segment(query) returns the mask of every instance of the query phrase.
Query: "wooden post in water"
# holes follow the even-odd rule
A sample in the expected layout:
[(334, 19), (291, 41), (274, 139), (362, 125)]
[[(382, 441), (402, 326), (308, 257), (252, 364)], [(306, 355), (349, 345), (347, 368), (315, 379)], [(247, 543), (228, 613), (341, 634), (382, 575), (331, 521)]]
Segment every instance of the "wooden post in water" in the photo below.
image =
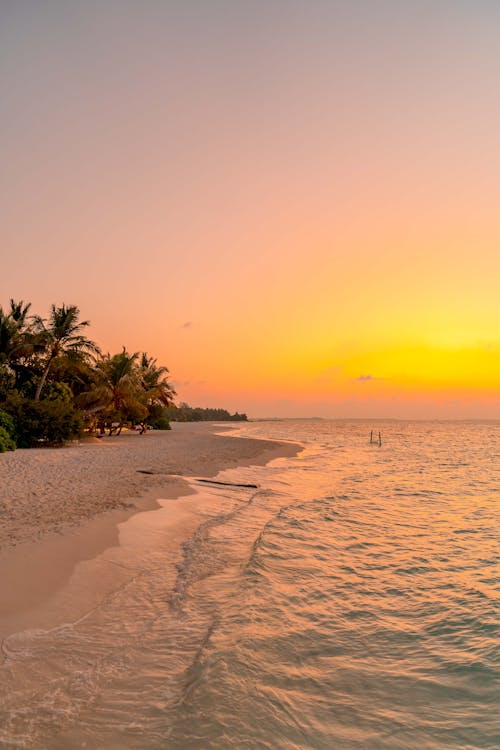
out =
[(381, 436), (381, 434), (379, 431), (378, 436), (378, 444), (380, 448), (382, 444)]
[(373, 442), (373, 429), (370, 434), (370, 444), (374, 443)]

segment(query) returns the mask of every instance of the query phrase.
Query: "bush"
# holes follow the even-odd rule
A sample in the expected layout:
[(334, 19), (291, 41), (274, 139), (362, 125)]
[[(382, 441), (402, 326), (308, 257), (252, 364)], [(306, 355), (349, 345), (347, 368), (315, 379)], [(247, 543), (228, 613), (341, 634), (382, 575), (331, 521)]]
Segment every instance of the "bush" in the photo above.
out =
[(0, 409), (0, 453), (16, 449), (15, 432), (15, 425), (14, 421), (10, 415), (4, 411)]
[(15, 424), (13, 418), (5, 411), (0, 408), (0, 428), (3, 428), (10, 437), (14, 440), (15, 434)]
[(13, 389), (15, 385), (15, 378), (13, 372), (9, 370), (4, 366), (0, 364), (0, 402), (4, 401)]
[(14, 440), (4, 427), (0, 426), (0, 453), (8, 451), (16, 450), (16, 444)]
[(157, 404), (155, 404), (149, 407), (149, 413), (146, 419), (147, 423), (154, 429), (159, 430), (171, 430), (171, 426), (167, 414), (167, 410), (163, 407)]
[(152, 423), (151, 424), (152, 428), (158, 430), (170, 430), (172, 429), (169, 421), (167, 417), (166, 416), (162, 416), (156, 420)]
[(45, 399), (36, 401), (16, 395), (12, 397), (6, 402), (5, 407), (14, 419), (17, 447), (26, 448), (40, 446), (59, 446), (72, 439), (79, 437), (83, 430), (83, 422), (81, 414), (72, 404), (65, 400)]
[(46, 386), (44, 394), (44, 400), (57, 401), (63, 402), (67, 404), (73, 404), (73, 395), (70, 387), (65, 382), (49, 382)]

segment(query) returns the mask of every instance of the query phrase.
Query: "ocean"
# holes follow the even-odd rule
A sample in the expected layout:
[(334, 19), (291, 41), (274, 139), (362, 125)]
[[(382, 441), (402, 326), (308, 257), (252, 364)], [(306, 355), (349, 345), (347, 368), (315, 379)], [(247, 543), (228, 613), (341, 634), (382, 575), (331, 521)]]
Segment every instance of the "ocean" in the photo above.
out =
[(500, 422), (255, 421), (238, 427), (234, 434), (299, 442), (304, 448), (296, 457), (276, 460), (267, 466), (237, 468), (221, 472), (218, 481), (258, 486), (204, 485), (190, 480), (202, 501), (182, 548), (166, 545), (169, 503), (127, 521), (136, 531), (111, 563), (130, 569), (122, 585), (84, 617), (51, 630), (17, 633), (4, 643), (5, 662), (0, 669), (0, 748), (147, 750), (488, 750), (500, 748), (499, 610)]

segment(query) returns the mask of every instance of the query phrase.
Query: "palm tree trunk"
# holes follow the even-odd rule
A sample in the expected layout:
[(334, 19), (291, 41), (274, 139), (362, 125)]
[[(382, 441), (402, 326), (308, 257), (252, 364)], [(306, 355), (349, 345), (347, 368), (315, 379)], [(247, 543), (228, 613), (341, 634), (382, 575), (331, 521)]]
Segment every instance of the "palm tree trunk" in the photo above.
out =
[(40, 381), (37, 387), (35, 395), (35, 401), (39, 401), (40, 399), (41, 392), (45, 384), (51, 365), (54, 356), (55, 355), (51, 354), (45, 368)]

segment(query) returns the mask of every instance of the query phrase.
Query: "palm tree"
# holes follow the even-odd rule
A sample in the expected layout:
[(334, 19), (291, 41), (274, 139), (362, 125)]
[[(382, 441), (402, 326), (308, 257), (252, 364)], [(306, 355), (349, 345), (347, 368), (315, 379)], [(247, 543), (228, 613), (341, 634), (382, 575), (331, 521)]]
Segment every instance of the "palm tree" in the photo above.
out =
[[(121, 353), (112, 356), (108, 354), (104, 356), (97, 362), (95, 372), (95, 384), (93, 388), (81, 397), (80, 401), (88, 413), (100, 413), (111, 422), (115, 421), (119, 422), (118, 432), (120, 432), (124, 421), (132, 416), (139, 420), (146, 416), (147, 410), (141, 398), (143, 391), (137, 365), (138, 353), (130, 354), (123, 348)], [(101, 429), (101, 432), (104, 428), (104, 420)], [(114, 431), (110, 427), (110, 434)]]
[(48, 322), (38, 317), (36, 321), (36, 330), (40, 341), (44, 344), (46, 352), (45, 366), (35, 394), (35, 401), (38, 401), (53, 362), (55, 358), (61, 355), (73, 355), (82, 356), (100, 353), (99, 347), (92, 341), (84, 336), (82, 331), (89, 325), (89, 321), (79, 321), (80, 310), (76, 305), (67, 306), (63, 304), (60, 308), (52, 304)]
[(0, 306), (0, 364), (12, 365), (12, 363), (20, 358), (29, 354), (32, 348), (30, 338), (31, 326), (27, 323), (28, 319), (28, 314), (31, 304), (22, 302), (15, 302), (12, 298), (10, 301), (10, 312), (4, 312)]
[(19, 324), (20, 327), (23, 327), (26, 323), (28, 316), (29, 309), (31, 308), (31, 303), (24, 303), (23, 299), (18, 302), (11, 298), (10, 301), (10, 317)]
[(14, 321), (11, 319), (10, 315), (5, 313), (0, 306), (0, 362), (7, 364), (10, 360), (14, 346), (14, 341), (17, 328)]
[[(167, 380), (169, 371), (167, 367), (157, 365), (157, 360), (143, 353), (141, 358), (140, 367), (140, 377), (143, 390), (143, 398), (147, 407), (148, 412), (147, 416), (151, 416), (155, 408), (173, 406), (176, 393), (173, 387)], [(141, 421), (141, 435), (146, 431), (146, 421)]]
[(167, 367), (157, 365), (157, 360), (143, 353), (141, 358), (140, 369), (141, 382), (150, 403), (160, 403), (164, 406), (172, 406), (176, 393), (171, 383), (167, 380), (169, 371)]

